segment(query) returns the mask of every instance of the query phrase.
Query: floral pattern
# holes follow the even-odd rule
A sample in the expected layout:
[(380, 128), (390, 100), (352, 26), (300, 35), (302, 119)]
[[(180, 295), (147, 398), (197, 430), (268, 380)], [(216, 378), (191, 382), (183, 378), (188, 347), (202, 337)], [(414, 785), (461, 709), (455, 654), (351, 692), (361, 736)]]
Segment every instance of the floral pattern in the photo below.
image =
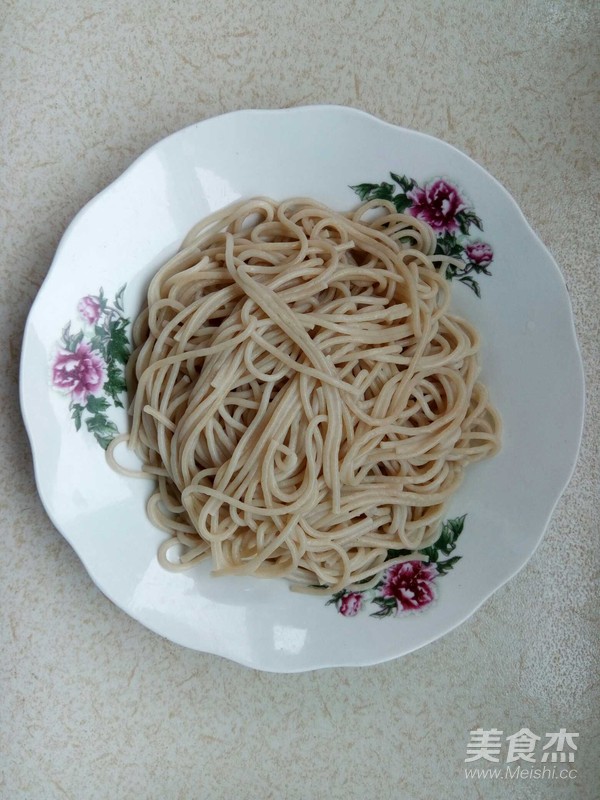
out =
[(399, 213), (407, 213), (429, 224), (437, 236), (436, 254), (449, 256), (462, 261), (464, 266), (448, 265), (446, 269), (446, 279), (455, 279), (468, 286), (479, 298), (481, 294), (479, 283), (473, 275), (491, 275), (489, 268), (495, 256), (489, 244), (472, 236), (472, 229), (483, 231), (482, 221), (470, 206), (464, 193), (452, 183), (444, 178), (436, 178), (420, 186), (413, 178), (390, 172), (391, 183), (362, 183), (351, 187), (363, 201), (382, 199), (392, 202)]
[(350, 592), (343, 595), (340, 600), (339, 611), (343, 616), (354, 616), (361, 610), (363, 602), (363, 595), (359, 592)]
[(52, 370), (52, 377), (54, 386), (70, 394), (72, 399), (79, 403), (85, 403), (90, 395), (96, 396), (100, 394), (106, 378), (106, 363), (103, 357), (93, 352), (88, 344), (80, 342), (73, 351), (65, 349), (60, 351), (55, 358)]
[(124, 370), (130, 354), (130, 349), (127, 331), (130, 321), (124, 314), (123, 301), (125, 284), (117, 293), (112, 304), (108, 301), (101, 287), (97, 295), (87, 295), (79, 301), (77, 308), (81, 321), (80, 329), (73, 332), (71, 321), (63, 329), (58, 348), (51, 366), (51, 379), (53, 387), (69, 397), (69, 408), (76, 430), (80, 430), (83, 424), (104, 450), (118, 433), (118, 429), (107, 413), (111, 407), (123, 407), (121, 396), (126, 390)]
[(417, 610), (431, 602), (435, 596), (433, 583), (437, 576), (437, 570), (435, 564), (426, 564), (420, 561), (409, 561), (396, 564), (387, 570), (384, 583), (381, 589), (382, 598), (394, 598), (397, 606), (397, 611), (406, 611)]
[(422, 187), (415, 184), (413, 188), (405, 194), (411, 200), (412, 204), (409, 208), (409, 213), (429, 224), (435, 232), (444, 233), (453, 232), (459, 229), (459, 217), (466, 208), (466, 204), (455, 187), (443, 179), (438, 179)]
[(102, 312), (102, 309), (99, 297), (88, 295), (80, 300), (78, 306), (78, 310), (83, 319), (90, 325), (94, 325), (99, 319)]
[[(370, 616), (380, 618), (422, 610), (436, 598), (438, 578), (450, 571), (462, 556), (443, 557), (449, 555), (456, 549), (456, 541), (463, 531), (466, 515), (444, 521), (439, 537), (434, 544), (416, 552), (428, 560), (415, 559), (393, 564), (384, 571), (376, 585), (364, 591), (350, 590), (343, 590), (335, 594), (327, 601), (326, 605), (335, 605), (338, 613), (344, 616), (356, 616), (369, 602), (377, 608)], [(410, 550), (389, 550), (388, 559), (412, 555)]]

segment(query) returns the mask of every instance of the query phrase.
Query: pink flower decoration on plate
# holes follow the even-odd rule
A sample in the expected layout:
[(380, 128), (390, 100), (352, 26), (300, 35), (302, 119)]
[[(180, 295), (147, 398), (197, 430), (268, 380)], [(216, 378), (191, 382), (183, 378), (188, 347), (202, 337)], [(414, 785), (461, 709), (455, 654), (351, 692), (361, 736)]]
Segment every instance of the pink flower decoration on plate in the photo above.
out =
[(84, 403), (90, 394), (97, 395), (101, 393), (106, 377), (106, 365), (103, 358), (92, 350), (88, 344), (82, 342), (78, 344), (75, 351), (62, 350), (57, 354), (52, 369), (52, 380), (54, 387), (70, 393), (73, 400)]
[(433, 582), (438, 574), (435, 565), (417, 561), (409, 561), (391, 566), (387, 571), (382, 589), (382, 596), (396, 599), (399, 611), (406, 611), (417, 610), (431, 603), (435, 596)]
[(493, 250), (489, 244), (482, 242), (474, 242), (467, 245), (465, 251), (468, 260), (473, 263), (480, 266), (487, 266), (493, 261)]
[(347, 593), (341, 599), (339, 609), (339, 613), (345, 616), (355, 616), (360, 610), (364, 599), (360, 593)]
[(457, 214), (466, 208), (466, 204), (454, 186), (443, 179), (438, 179), (422, 187), (416, 186), (406, 195), (414, 203), (408, 210), (410, 214), (426, 222), (437, 232), (451, 232), (459, 228), (459, 224), (456, 218)]
[(80, 300), (77, 309), (83, 319), (91, 325), (95, 324), (99, 319), (101, 312), (101, 307), (98, 298), (88, 295)]

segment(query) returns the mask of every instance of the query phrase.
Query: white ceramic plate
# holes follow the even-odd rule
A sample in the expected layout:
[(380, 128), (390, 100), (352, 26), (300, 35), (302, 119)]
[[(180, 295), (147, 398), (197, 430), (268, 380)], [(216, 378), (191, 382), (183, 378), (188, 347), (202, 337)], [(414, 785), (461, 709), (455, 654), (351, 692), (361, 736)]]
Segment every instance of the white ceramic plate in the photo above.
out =
[[(27, 321), (21, 364), (21, 404), (33, 451), (38, 489), (50, 518), (75, 549), (95, 583), (116, 604), (147, 627), (181, 645), (216, 654), (259, 669), (289, 672), (332, 666), (372, 664), (403, 655), (435, 639), (465, 620), (531, 557), (574, 467), (581, 435), (584, 396), (582, 367), (566, 288), (559, 269), (505, 189), (474, 161), (441, 140), (390, 125), (352, 108), (317, 106), (287, 110), (235, 112), (194, 125), (156, 144), (79, 213), (66, 232)], [(358, 203), (357, 191), (384, 194), (433, 222), (444, 246), (459, 249), (470, 262), (462, 282), (455, 276), (454, 308), (481, 329), (483, 377), (506, 425), (501, 455), (472, 467), (449, 509), (435, 568), (396, 575), (396, 585), (412, 590), (413, 603), (382, 603), (380, 590), (326, 604), (326, 598), (293, 594), (284, 581), (210, 577), (207, 563), (185, 573), (167, 573), (157, 564), (156, 551), (164, 536), (146, 520), (144, 507), (150, 483), (123, 478), (108, 467), (102, 447), (117, 429), (126, 430), (126, 413), (118, 405), (129, 320), (137, 314), (149, 278), (198, 219), (239, 198), (261, 194), (280, 199), (296, 195), (310, 196), (343, 211)]]

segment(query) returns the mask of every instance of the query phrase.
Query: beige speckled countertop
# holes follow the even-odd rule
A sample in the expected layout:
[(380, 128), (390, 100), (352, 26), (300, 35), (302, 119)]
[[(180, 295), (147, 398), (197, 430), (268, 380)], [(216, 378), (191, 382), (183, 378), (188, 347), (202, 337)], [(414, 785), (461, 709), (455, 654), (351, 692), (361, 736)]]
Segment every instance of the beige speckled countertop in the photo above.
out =
[[(2, 278), (0, 284), (2, 443), (0, 502), (4, 555), (0, 566), (2, 601), (1, 797), (8, 800), (140, 798), (280, 798), (304, 800), (315, 798), (595, 798), (599, 787), (598, 611), (600, 500), (600, 274), (598, 258), (599, 9), (594, 0), (434, 2), (262, 2), (123, 0), (5, 0), (0, 11)], [(21, 337), (26, 315), (65, 227), (77, 211), (151, 144), (189, 123), (237, 108), (294, 106), (310, 102), (354, 105), (385, 119), (444, 138), (476, 159), (509, 189), (562, 268), (569, 288), (587, 375), (588, 402), (584, 438), (577, 470), (555, 513), (545, 539), (527, 567), (460, 628), (417, 653), (377, 667), (288, 675), (265, 674), (170, 644), (129, 619), (97, 590), (74, 554), (46, 517), (35, 491), (30, 453), (18, 408), (17, 379)], [(463, 770), (469, 731), (478, 727), (515, 732), (524, 726), (541, 735), (564, 728), (579, 733), (575, 778), (467, 779)]]

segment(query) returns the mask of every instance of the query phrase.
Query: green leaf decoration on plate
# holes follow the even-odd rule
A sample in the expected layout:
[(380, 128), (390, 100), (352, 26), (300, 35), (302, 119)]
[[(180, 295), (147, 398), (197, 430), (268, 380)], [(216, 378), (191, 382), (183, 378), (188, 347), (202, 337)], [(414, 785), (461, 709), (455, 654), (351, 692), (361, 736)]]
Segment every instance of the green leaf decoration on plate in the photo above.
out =
[(422, 554), (427, 556), (430, 561), (437, 562), (441, 554), (448, 555), (456, 548), (456, 540), (463, 531), (466, 515), (445, 521), (443, 524), (440, 535), (436, 542), (429, 547), (418, 551)]

